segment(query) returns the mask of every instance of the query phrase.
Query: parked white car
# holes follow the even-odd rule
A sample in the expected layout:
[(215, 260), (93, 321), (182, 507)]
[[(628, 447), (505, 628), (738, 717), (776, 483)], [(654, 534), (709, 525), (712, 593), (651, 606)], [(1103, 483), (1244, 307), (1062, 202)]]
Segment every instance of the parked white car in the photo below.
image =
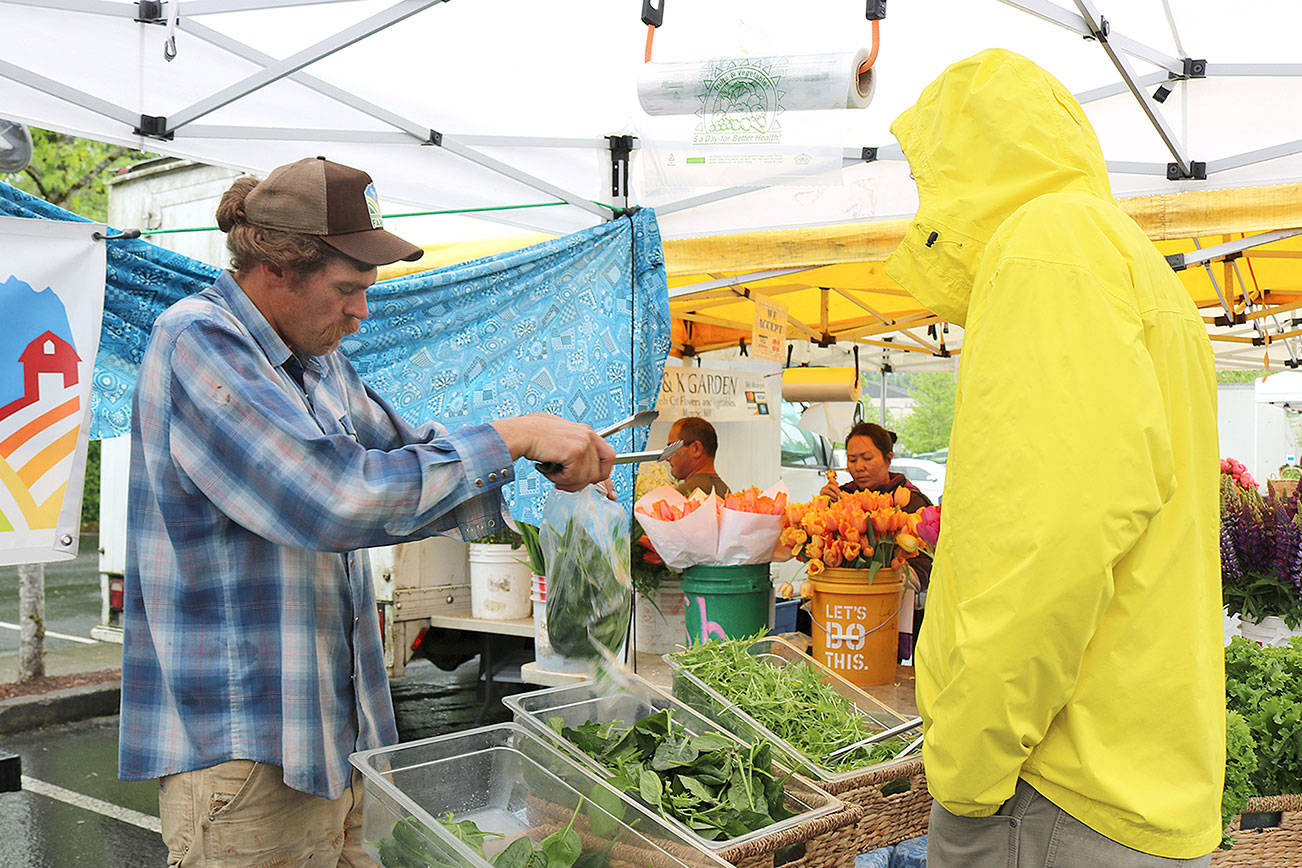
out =
[(910, 458), (895, 458), (891, 464), (892, 472), (901, 473), (935, 504), (939, 504), (943, 493), (946, 471), (946, 465), (929, 460)]

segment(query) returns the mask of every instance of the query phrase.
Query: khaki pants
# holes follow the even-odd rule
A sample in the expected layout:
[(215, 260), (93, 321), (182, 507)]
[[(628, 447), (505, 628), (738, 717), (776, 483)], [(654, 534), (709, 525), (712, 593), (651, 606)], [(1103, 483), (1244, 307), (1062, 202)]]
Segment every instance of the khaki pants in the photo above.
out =
[(160, 779), (160, 810), (162, 835), (168, 850), (168, 868), (298, 868), (305, 865), (347, 868), (376, 868), (376, 862), (362, 851), (362, 790), (360, 776), (355, 773), (352, 787), (339, 798), (332, 800), (302, 793), (284, 785), (280, 766), (234, 759), (206, 769), (171, 775)]
[(1202, 868), (1210, 865), (1210, 855), (1186, 860), (1164, 858), (1134, 850), (1104, 836), (1068, 815), (1020, 778), (1014, 796), (994, 815), (982, 818), (959, 817), (944, 809), (938, 801), (933, 802), (929, 823), (927, 847), (928, 868), (1066, 868), (1168, 868), (1172, 866), (1192, 866)]

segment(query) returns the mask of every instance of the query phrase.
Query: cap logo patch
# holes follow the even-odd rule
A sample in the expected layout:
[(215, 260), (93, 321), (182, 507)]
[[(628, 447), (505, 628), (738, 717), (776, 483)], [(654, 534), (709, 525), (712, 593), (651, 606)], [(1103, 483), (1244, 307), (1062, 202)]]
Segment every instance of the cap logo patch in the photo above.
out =
[(371, 225), (373, 229), (378, 229), (382, 227), (382, 215), (375, 186), (372, 182), (365, 189), (364, 193)]

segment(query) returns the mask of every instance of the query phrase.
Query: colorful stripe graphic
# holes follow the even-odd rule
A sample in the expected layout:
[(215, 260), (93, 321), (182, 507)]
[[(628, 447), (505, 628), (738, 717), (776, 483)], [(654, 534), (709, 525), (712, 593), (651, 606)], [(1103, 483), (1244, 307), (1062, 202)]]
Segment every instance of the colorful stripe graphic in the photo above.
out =
[(30, 343), (20, 359), (25, 369), (24, 396), (0, 408), (0, 532), (51, 529), (56, 527), (75, 457), (82, 416), (78, 385), (77, 364), (79, 360), (71, 345), (47, 331)]

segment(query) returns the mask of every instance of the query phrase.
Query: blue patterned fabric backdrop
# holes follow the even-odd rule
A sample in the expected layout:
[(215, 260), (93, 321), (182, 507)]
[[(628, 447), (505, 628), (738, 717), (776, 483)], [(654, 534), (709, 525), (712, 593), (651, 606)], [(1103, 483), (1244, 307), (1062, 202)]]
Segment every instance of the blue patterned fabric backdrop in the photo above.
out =
[[(432, 419), (454, 428), (527, 412), (547, 411), (599, 427), (655, 405), (670, 344), (670, 320), (662, 249), (654, 212), (644, 211), (525, 249), (378, 283), (368, 293), (370, 316), (342, 347), (364, 379), (413, 424)], [(212, 283), (217, 269), (143, 240), (109, 240), (104, 315), (92, 397), (92, 439), (128, 434), (134, 378), (154, 319), (173, 302)], [(517, 481), (507, 493), (514, 517), (537, 523), (550, 483), (527, 462), (517, 462)], [(0, 182), (0, 215), (76, 221), (84, 219)], [(646, 428), (610, 438), (618, 452), (644, 447)], [(632, 468), (625, 466), (613, 476), (622, 504), (631, 508)]]

